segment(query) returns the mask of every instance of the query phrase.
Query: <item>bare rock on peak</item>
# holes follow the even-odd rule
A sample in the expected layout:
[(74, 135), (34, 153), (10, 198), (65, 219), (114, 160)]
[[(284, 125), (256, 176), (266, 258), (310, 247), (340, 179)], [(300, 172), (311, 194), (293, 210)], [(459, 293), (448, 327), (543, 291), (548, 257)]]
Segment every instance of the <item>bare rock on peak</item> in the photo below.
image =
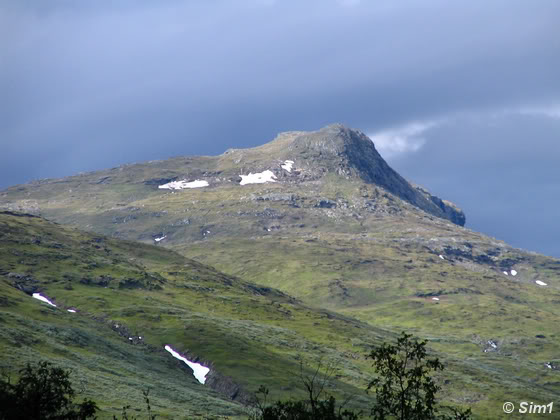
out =
[(465, 225), (465, 215), (456, 205), (432, 195), (424, 189), (412, 185), (390, 167), (377, 151), (373, 142), (363, 133), (340, 124), (332, 124), (318, 131), (306, 133), (297, 136), (289, 146), (290, 152), (306, 161), (309, 166), (317, 166), (336, 173), (359, 177), (368, 183), (379, 185), (391, 193), (431, 214), (441, 218), (447, 219), (460, 226)]

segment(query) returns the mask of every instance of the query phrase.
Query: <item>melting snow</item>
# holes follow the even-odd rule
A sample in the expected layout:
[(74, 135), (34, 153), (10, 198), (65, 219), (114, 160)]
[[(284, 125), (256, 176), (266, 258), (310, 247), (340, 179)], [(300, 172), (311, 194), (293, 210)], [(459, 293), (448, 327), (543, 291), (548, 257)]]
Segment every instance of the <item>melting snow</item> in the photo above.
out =
[(192, 362), (182, 356), (174, 350), (167, 344), (164, 349), (169, 352), (174, 357), (182, 361), (188, 365), (193, 371), (194, 377), (202, 384), (204, 384), (206, 380), (206, 376), (210, 370), (209, 368), (197, 363)]
[(166, 238), (166, 235), (158, 238), (153, 239), (157, 242), (159, 242)]
[(443, 260), (446, 259), (442, 256), (444, 255), (439, 255), (439, 258)]
[(72, 309), (68, 309), (67, 311), (72, 313), (76, 313), (76, 310)]
[(282, 168), (288, 172), (291, 172), (294, 161), (288, 160), (286, 160), (283, 165), (281, 165)]
[(440, 299), (436, 297), (433, 297), (432, 300), (437, 301), (441, 300)]
[(534, 282), (538, 285), (543, 286), (547, 286), (547, 283), (543, 282), (539, 280), (537, 280)]
[(495, 349), (497, 348), (497, 344), (494, 341), (490, 340), (489, 339), (488, 343), (491, 347)]
[(503, 274), (507, 276), (508, 276), (508, 272), (507, 271), (503, 271)]
[(43, 296), (39, 293), (33, 293), (32, 297), (36, 299), (40, 300), (52, 306), (57, 307), (57, 305), (53, 303), (47, 298)]
[(517, 275), (517, 271), (515, 270), (511, 270), (511, 274), (512, 276), (516, 276)]
[(186, 179), (181, 181), (175, 181), (164, 184), (157, 187), (160, 189), (178, 190), (185, 189), (198, 188), (210, 186), (208, 182), (204, 180), (196, 180), (188, 183)]
[(274, 174), (271, 170), (267, 170), (260, 173), (249, 173), (249, 175), (239, 175), (242, 179), (239, 185), (256, 184), (271, 182), (276, 182), (275, 180), (276, 176)]

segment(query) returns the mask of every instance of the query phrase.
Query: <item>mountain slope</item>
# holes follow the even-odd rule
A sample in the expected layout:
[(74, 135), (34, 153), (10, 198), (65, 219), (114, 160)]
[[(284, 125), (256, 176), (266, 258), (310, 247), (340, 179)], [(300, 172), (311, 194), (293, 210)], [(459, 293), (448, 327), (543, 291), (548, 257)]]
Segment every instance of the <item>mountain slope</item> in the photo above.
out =
[[(364, 389), (372, 374), (369, 363), (363, 357), (371, 346), (395, 337), (390, 332), (323, 310), (306, 307), (284, 294), (230, 277), (162, 248), (88, 234), (60, 226), (30, 215), (0, 212), (0, 348), (2, 367), (11, 371), (27, 362), (45, 359), (72, 369), (72, 380), (102, 407), (101, 418), (108, 418), (126, 404), (142, 408), (141, 391), (149, 388), (152, 408), (162, 417), (206, 418), (213, 415), (241, 416), (245, 409), (229, 399), (242, 401), (261, 384), (269, 386), (274, 397), (297, 396), (301, 391), (298, 362), (302, 359), (311, 367), (319, 363), (332, 364), (337, 374), (328, 386), (341, 397), (352, 395), (352, 407), (364, 410), (368, 405)], [(475, 413), (483, 417), (494, 409), (485, 398), (500, 399), (505, 388), (509, 397), (521, 398), (527, 390), (537, 389), (542, 397), (554, 398), (555, 384), (537, 384), (522, 370), (516, 375), (504, 374), (508, 368), (495, 359), (462, 358), (463, 351), (473, 349), (470, 342), (451, 336), (431, 343), (430, 348), (442, 348), (442, 344), (454, 345), (454, 352), (436, 352), (446, 364), (444, 402), (474, 405)], [(191, 359), (211, 368), (205, 387), (196, 382), (191, 370), (162, 350), (168, 343)], [(30, 296), (38, 292), (58, 306), (54, 307)]]
[(313, 133), (295, 132), (283, 133), (271, 142), (257, 148), (229, 151), (218, 157), (184, 157), (132, 165), (56, 180), (46, 180), (11, 188), (0, 193), (0, 205), (6, 208), (34, 211), (60, 222), (108, 235), (160, 245), (253, 283), (275, 287), (311, 305), (359, 319), (378, 329), (398, 332), (403, 329), (433, 340), (433, 346), (465, 375), (451, 384), (461, 400), (474, 404), (478, 413), (494, 414), (512, 392), (525, 399), (547, 394), (551, 398), (560, 394), (558, 371), (560, 340), (555, 327), (560, 320), (559, 287), (560, 261), (513, 248), (503, 242), (463, 228), (464, 216), (455, 206), (404, 180), (384, 162), (364, 134), (336, 125)]
[[(351, 350), (350, 339), (361, 348), (379, 340), (380, 332), (361, 323), (323, 311), (309, 309), (288, 296), (271, 289), (259, 287), (225, 275), (162, 248), (115, 240), (64, 228), (33, 216), (0, 212), (0, 317), (2, 321), (0, 340), (3, 367), (11, 370), (29, 361), (46, 358), (73, 369), (74, 379), (87, 389), (87, 394), (98, 401), (107, 415), (130, 403), (135, 407), (143, 407), (141, 390), (151, 388), (152, 409), (164, 416), (222, 414), (234, 415), (245, 412), (241, 405), (232, 403), (230, 398), (243, 402), (262, 384), (269, 386), (274, 395), (299, 393), (299, 385), (293, 373), (298, 371), (298, 353), (305, 353), (310, 368), (322, 358), (339, 365), (339, 376), (332, 383), (340, 392), (356, 394), (358, 406), (366, 401), (363, 389), (367, 367), (364, 360), (347, 358), (345, 354)], [(194, 360), (211, 367), (206, 386), (199, 385), (189, 369), (171, 357), (163, 348), (167, 344)], [(58, 306), (52, 306), (30, 296), (38, 292)]]
[[(273, 141), (263, 146), (252, 149), (231, 149), (219, 157), (174, 158), (167, 161), (154, 161), (143, 164), (127, 165), (109, 170), (84, 174), (59, 180), (43, 180), (24, 186), (11, 187), (2, 193), (0, 203), (7, 209), (48, 214), (55, 209), (61, 211), (75, 204), (73, 198), (80, 198), (83, 206), (91, 204), (97, 209), (96, 213), (108, 210), (107, 205), (113, 204), (117, 206), (151, 196), (158, 187), (177, 180), (202, 178), (214, 188), (242, 184), (241, 175), (269, 170), (274, 172), (274, 180), (296, 185), (320, 180), (325, 174), (336, 174), (345, 177), (360, 177), (369, 184), (373, 184), (427, 212), (441, 218), (446, 218), (459, 225), (465, 225), (465, 216), (457, 207), (430, 194), (426, 190), (417, 188), (405, 180), (384, 161), (375, 149), (374, 145), (363, 133), (335, 124), (316, 132), (294, 132), (282, 133)], [(296, 159), (294, 171), (284, 169), (285, 160)], [(118, 203), (111, 203), (114, 198)]]

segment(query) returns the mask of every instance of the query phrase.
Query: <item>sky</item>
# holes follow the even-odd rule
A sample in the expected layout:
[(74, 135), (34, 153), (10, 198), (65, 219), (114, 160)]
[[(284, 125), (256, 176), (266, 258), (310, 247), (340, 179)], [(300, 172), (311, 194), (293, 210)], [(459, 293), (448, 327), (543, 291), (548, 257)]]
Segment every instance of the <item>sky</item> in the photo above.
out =
[(390, 164), (408, 179), (455, 203), (466, 211), (468, 227), (506, 241), (518, 247), (560, 257), (560, 224), (557, 220), (560, 192), (560, 24), (560, 2), (553, 0), (475, 0), (459, 2), (444, 0), (183, 0), (108, 0), (0, 0), (0, 189), (36, 179), (57, 177), (129, 163), (181, 155), (219, 154), (231, 147), (252, 147), (271, 140), (279, 131), (314, 130), (336, 121), (367, 133)]

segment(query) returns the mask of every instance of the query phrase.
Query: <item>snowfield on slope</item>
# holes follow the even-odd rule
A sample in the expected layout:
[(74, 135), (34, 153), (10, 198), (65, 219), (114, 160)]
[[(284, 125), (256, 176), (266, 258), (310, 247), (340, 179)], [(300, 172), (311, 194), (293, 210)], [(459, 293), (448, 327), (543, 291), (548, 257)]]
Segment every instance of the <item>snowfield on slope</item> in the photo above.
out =
[(271, 170), (267, 170), (260, 173), (250, 173), (247, 175), (239, 175), (242, 179), (239, 185), (255, 184), (259, 184), (269, 182), (275, 182), (276, 177)]
[(206, 375), (209, 373), (210, 369), (198, 363), (192, 362), (187, 359), (174, 350), (167, 344), (164, 348), (175, 358), (182, 361), (188, 365), (193, 371), (195, 377), (201, 384), (205, 384), (206, 379)]
[(57, 305), (53, 303), (47, 298), (39, 293), (33, 293), (32, 297), (48, 304), (54, 307), (57, 307)]
[(209, 186), (208, 182), (204, 180), (197, 180), (189, 182), (188, 183), (187, 180), (175, 181), (160, 185), (157, 187), (160, 189), (178, 190), (185, 189), (200, 188)]
[(547, 286), (547, 283), (543, 282), (539, 280), (537, 280), (534, 282), (538, 285), (543, 286)]
[(281, 165), (282, 168), (288, 172), (291, 173), (292, 168), (295, 162), (291, 160), (286, 160), (283, 165)]

